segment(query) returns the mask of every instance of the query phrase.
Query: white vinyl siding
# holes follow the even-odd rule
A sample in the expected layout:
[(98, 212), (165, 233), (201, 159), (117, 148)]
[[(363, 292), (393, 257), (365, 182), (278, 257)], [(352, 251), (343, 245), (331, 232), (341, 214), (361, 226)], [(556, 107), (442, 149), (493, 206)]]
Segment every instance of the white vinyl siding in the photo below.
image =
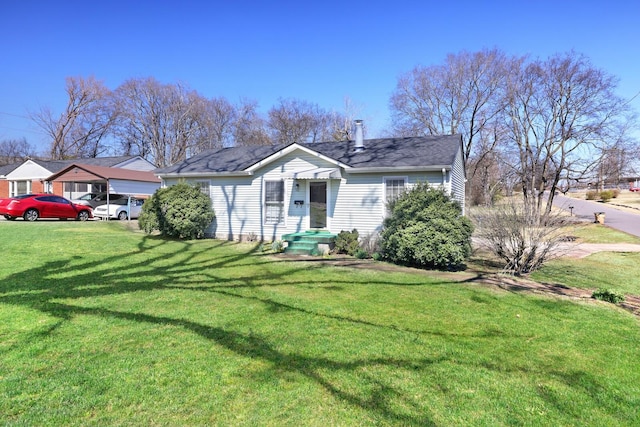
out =
[(405, 176), (389, 176), (382, 174), (347, 174), (342, 181), (332, 180), (333, 196), (335, 200), (333, 219), (330, 231), (337, 233), (343, 230), (351, 230), (355, 227), (362, 236), (380, 231), (386, 214), (386, 203), (387, 197), (385, 189), (385, 179), (405, 179), (405, 189), (419, 182), (428, 183), (436, 188), (442, 186), (442, 171), (433, 172), (423, 172), (409, 173)]
[(450, 186), (451, 196), (461, 204), (463, 216), (465, 213), (465, 200), (466, 196), (465, 189), (465, 181), (466, 183), (465, 171), (463, 161), (462, 149), (460, 149), (452, 166), (450, 182)]
[(382, 180), (380, 175), (353, 174), (340, 181), (336, 180), (331, 180), (333, 205), (332, 219), (330, 231), (338, 234), (341, 230), (350, 231), (355, 228), (363, 236), (379, 230), (382, 224), (384, 206), (382, 188)]

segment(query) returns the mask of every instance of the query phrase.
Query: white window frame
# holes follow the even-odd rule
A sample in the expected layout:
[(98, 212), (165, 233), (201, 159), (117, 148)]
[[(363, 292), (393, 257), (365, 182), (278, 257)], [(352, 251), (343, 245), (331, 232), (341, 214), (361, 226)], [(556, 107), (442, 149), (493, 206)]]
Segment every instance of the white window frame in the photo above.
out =
[[(262, 198), (263, 214), (263, 218), (262, 222), (266, 225), (284, 225), (286, 220), (285, 202), (286, 196), (286, 188), (284, 180), (280, 179), (263, 179), (263, 194)], [(282, 188), (282, 201), (267, 201), (267, 189), (268, 183), (279, 183)], [(268, 210), (268, 206), (276, 206), (280, 205), (280, 221), (273, 221), (267, 214)]]
[(15, 180), (9, 182), (10, 192), (9, 197), (14, 197), (22, 194), (18, 194), (18, 183), (22, 183), (22, 182), (26, 183), (26, 193), (22, 193), (25, 194), (31, 194), (32, 190), (32, 181), (30, 180)]
[(408, 190), (409, 186), (409, 180), (408, 176), (384, 176), (383, 179), (383, 215), (386, 217), (389, 213), (387, 207), (389, 200), (387, 196), (387, 187), (389, 181), (403, 181), (403, 191)]

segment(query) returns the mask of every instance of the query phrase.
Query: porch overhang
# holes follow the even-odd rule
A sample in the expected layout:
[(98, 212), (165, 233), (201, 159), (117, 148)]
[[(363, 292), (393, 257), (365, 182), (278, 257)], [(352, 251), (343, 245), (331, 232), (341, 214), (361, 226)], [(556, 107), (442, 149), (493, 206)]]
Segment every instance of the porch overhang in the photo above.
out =
[(342, 175), (339, 168), (315, 168), (309, 170), (285, 173), (283, 176), (287, 179), (311, 180), (318, 179), (341, 179)]

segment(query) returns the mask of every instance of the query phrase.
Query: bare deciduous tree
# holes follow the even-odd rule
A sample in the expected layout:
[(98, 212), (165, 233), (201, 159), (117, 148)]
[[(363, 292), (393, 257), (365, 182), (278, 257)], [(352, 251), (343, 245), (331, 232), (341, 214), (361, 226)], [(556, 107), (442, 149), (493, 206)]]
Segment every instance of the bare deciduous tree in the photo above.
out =
[(0, 141), (0, 165), (4, 165), (16, 163), (23, 161), (29, 157), (35, 156), (35, 149), (29, 144), (25, 138), (20, 139), (11, 139)]
[(197, 151), (201, 151), (207, 149), (232, 146), (234, 142), (233, 138), (234, 124), (237, 118), (237, 112), (235, 107), (226, 99), (222, 97), (206, 100), (203, 113), (203, 123), (207, 133), (207, 137), (203, 139)]
[[(360, 108), (355, 107), (350, 98), (345, 97), (344, 102), (344, 112), (332, 112), (328, 113), (328, 118), (329, 128), (326, 130), (331, 133), (322, 141), (341, 141), (352, 140), (355, 138), (354, 131), (354, 124), (355, 120), (361, 118)], [(366, 123), (365, 125), (365, 135), (366, 133)]]
[(116, 90), (119, 116), (117, 135), (123, 145), (123, 150), (128, 154), (136, 154), (145, 157), (160, 167), (167, 166), (185, 158), (189, 150), (196, 150), (209, 144), (212, 133), (208, 127), (209, 121), (209, 108), (208, 101), (193, 91), (180, 84), (163, 84), (152, 78), (132, 79), (125, 82)]
[(485, 50), (475, 53), (463, 52), (457, 55), (448, 55), (443, 66), (417, 67), (399, 79), (396, 89), (391, 98), (391, 108), (394, 119), (396, 133), (405, 136), (459, 133), (463, 135), (465, 146), (464, 150), (465, 158), (469, 158), (475, 148), (474, 143), (478, 134), (484, 131), (503, 110), (503, 98), (501, 94), (504, 88), (503, 81), (505, 75), (522, 60), (509, 58), (503, 53), (497, 50)]
[(233, 133), (235, 144), (239, 146), (246, 145), (268, 145), (273, 144), (265, 129), (265, 122), (258, 112), (258, 106), (257, 102), (249, 100), (242, 100), (236, 108), (236, 119), (233, 128)]
[(68, 97), (67, 105), (63, 113), (57, 119), (50, 109), (46, 107), (35, 113), (30, 114), (32, 119), (51, 139), (50, 155), (52, 159), (60, 159), (86, 157), (96, 157), (110, 148), (104, 145), (105, 138), (115, 120), (115, 111), (112, 106), (110, 92), (102, 82), (97, 80), (93, 77), (86, 78), (78, 77), (67, 77), (66, 82), (66, 90)]
[(535, 61), (522, 68), (519, 73), (512, 73), (507, 83), (509, 90), (506, 120), (511, 146), (519, 158), (513, 169), (520, 179), (525, 206), (543, 215), (550, 215), (554, 195), (562, 179), (573, 179), (576, 174), (584, 174), (595, 164), (593, 160), (599, 147), (606, 146), (613, 131), (620, 129), (619, 122), (625, 111), (625, 102), (615, 94), (616, 80), (601, 70), (594, 68), (585, 56), (572, 53), (554, 56), (546, 61)]
[(268, 126), (270, 130), (272, 140), (277, 143), (287, 144), (295, 142), (304, 143), (312, 143), (326, 140), (330, 138), (331, 133), (331, 116), (315, 104), (300, 100), (294, 99), (279, 99), (279, 105), (275, 106), (268, 111)]
[(523, 58), (510, 58), (498, 50), (484, 50), (476, 53), (463, 52), (457, 55), (448, 55), (443, 65), (415, 68), (410, 72), (400, 77), (396, 89), (391, 98), (391, 109), (394, 120), (394, 134), (408, 136), (438, 134), (461, 134), (464, 142), (464, 153), (470, 180), (477, 179), (480, 184), (477, 188), (482, 198), (492, 191), (481, 186), (486, 182), (476, 177), (476, 166), (483, 167), (488, 164), (482, 158), (497, 149), (504, 141), (499, 137), (503, 130), (499, 120), (504, 110), (504, 78), (522, 63)]

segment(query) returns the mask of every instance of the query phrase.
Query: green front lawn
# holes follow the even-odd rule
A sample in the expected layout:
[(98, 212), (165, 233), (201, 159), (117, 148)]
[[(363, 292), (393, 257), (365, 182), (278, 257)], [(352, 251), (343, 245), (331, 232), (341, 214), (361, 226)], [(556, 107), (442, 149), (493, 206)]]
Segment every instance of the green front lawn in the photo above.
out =
[(567, 227), (566, 231), (566, 235), (577, 237), (577, 243), (625, 243), (640, 244), (640, 238), (632, 235), (603, 225), (591, 223), (579, 223), (575, 225)]
[[(581, 259), (562, 258), (553, 260), (549, 262), (540, 270), (532, 274), (531, 278), (540, 282), (558, 283), (563, 285), (585, 289), (594, 289), (603, 288), (625, 294), (640, 295), (640, 252), (598, 252)], [(567, 230), (567, 234), (577, 237), (577, 244), (586, 243), (625, 243), (640, 244), (640, 238), (611, 228), (596, 224), (580, 224)]]
[(558, 283), (563, 285), (585, 289), (594, 289), (603, 288), (625, 294), (640, 295), (640, 252), (598, 252), (581, 259), (562, 258), (551, 261), (540, 270), (532, 274), (533, 279), (540, 282)]
[(183, 242), (163, 240), (126, 230), (120, 223), (39, 221), (35, 223), (2, 221), (0, 227), (2, 254), (0, 261), (0, 423), (6, 425), (306, 425), (639, 425), (640, 389), (640, 325), (635, 317), (608, 304), (576, 302), (502, 290), (466, 281), (470, 274), (433, 274), (421, 272), (392, 272), (325, 266), (315, 261), (296, 261), (259, 253), (256, 246), (208, 240)]

